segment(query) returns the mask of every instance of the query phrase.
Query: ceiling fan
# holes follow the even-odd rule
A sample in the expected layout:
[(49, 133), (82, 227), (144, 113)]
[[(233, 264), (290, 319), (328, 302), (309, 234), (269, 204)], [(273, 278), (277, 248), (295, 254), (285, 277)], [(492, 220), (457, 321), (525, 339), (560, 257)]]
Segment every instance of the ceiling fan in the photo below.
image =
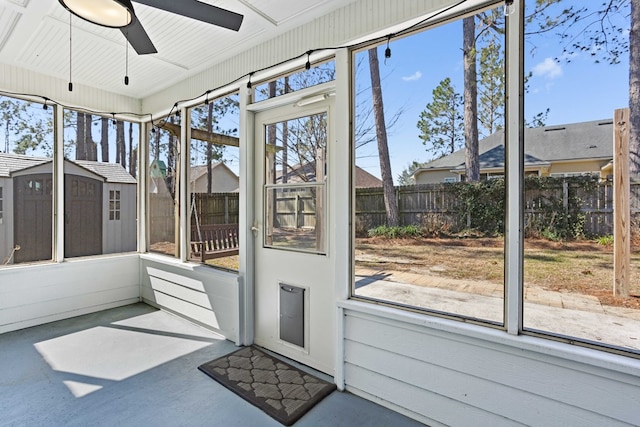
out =
[[(119, 28), (135, 51), (140, 55), (158, 53), (156, 49), (135, 13), (130, 0), (58, 0), (62, 5), (73, 14), (89, 22), (111, 28)], [(225, 28), (238, 31), (243, 19), (243, 15), (195, 0), (133, 0), (137, 3)]]

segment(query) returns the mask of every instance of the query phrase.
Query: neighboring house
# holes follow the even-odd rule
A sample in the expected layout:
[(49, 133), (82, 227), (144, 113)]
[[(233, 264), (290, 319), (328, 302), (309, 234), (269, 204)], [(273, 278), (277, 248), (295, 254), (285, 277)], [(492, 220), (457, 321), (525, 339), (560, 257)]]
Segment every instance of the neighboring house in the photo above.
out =
[(383, 186), (382, 180), (378, 178), (361, 168), (357, 166), (355, 168), (355, 188), (377, 188)]
[[(137, 207), (136, 203), (137, 181), (119, 164), (64, 159), (65, 181), (65, 257), (133, 251), (137, 250)], [(52, 200), (53, 183), (52, 174), (52, 159), (0, 153), (0, 262), (13, 261), (25, 262), (51, 259), (53, 205)], [(19, 249), (9, 261), (12, 250), (18, 244)]]
[[(311, 182), (315, 181), (316, 171), (315, 162), (311, 162), (303, 165), (293, 165), (288, 168), (287, 178), (286, 182), (290, 183)], [(361, 168), (357, 166), (355, 168), (355, 187), (358, 188), (382, 187), (382, 181), (378, 178)], [(282, 183), (282, 171), (277, 171), (276, 183)]]
[[(553, 176), (596, 175), (605, 178), (611, 174), (611, 164), (613, 157), (613, 123), (610, 119), (525, 129), (525, 153), (524, 166), (526, 175)], [(416, 170), (414, 174), (416, 184), (464, 181), (465, 167), (465, 150), (461, 149), (452, 154), (433, 161)], [(504, 176), (504, 161), (505, 157), (504, 132), (500, 130), (479, 142), (481, 180), (496, 176)]]
[[(212, 164), (212, 193), (238, 192), (239, 187), (239, 178), (234, 172), (230, 170), (226, 164), (221, 162)], [(207, 165), (199, 165), (197, 166), (191, 166), (190, 173), (190, 190), (194, 193), (207, 193)]]

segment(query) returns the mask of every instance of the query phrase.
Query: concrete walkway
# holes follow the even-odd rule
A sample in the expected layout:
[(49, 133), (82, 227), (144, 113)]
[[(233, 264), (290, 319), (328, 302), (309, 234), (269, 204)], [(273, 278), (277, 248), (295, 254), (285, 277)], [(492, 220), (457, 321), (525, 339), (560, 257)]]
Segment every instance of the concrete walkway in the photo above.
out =
[[(476, 319), (503, 324), (503, 286), (486, 281), (471, 281), (446, 278), (434, 275), (392, 271), (381, 269), (356, 268), (356, 295), (390, 301), (415, 307), (421, 307), (446, 313), (452, 313)], [(550, 291), (537, 287), (525, 286), (524, 323), (526, 329), (550, 332), (557, 334), (575, 337), (598, 343), (604, 343), (640, 351), (640, 311), (619, 307), (603, 306), (597, 297), (587, 295)]]

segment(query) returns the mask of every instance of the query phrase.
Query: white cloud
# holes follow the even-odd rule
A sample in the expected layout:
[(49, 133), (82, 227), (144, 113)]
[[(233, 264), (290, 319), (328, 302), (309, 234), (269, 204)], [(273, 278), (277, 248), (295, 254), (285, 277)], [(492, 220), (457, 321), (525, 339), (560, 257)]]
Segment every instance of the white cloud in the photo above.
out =
[(534, 66), (532, 71), (534, 76), (543, 77), (550, 79), (554, 79), (562, 76), (563, 72), (559, 64), (551, 58), (549, 57), (543, 61)]
[(416, 71), (415, 73), (409, 76), (404, 76), (403, 75), (402, 80), (409, 82), (407, 81), (415, 81), (419, 80), (422, 76), (422, 74), (420, 71)]

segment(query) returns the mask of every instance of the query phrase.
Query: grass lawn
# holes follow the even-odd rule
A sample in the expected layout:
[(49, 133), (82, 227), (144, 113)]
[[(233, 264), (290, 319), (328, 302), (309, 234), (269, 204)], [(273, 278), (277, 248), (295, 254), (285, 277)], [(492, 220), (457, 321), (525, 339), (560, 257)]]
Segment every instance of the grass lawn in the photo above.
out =
[[(408, 239), (360, 238), (356, 241), (356, 265), (364, 267), (381, 268), (388, 270), (435, 274), (453, 279), (474, 280), (485, 280), (498, 283), (503, 282), (504, 268), (503, 240), (499, 238), (422, 238)], [(536, 239), (525, 241), (524, 280), (525, 286), (532, 285), (555, 291), (580, 293), (598, 297), (603, 304), (621, 306), (640, 309), (640, 248), (634, 248), (631, 255), (631, 298), (615, 298), (612, 291), (613, 277), (613, 254), (611, 246), (603, 246), (591, 241), (557, 242)]]

